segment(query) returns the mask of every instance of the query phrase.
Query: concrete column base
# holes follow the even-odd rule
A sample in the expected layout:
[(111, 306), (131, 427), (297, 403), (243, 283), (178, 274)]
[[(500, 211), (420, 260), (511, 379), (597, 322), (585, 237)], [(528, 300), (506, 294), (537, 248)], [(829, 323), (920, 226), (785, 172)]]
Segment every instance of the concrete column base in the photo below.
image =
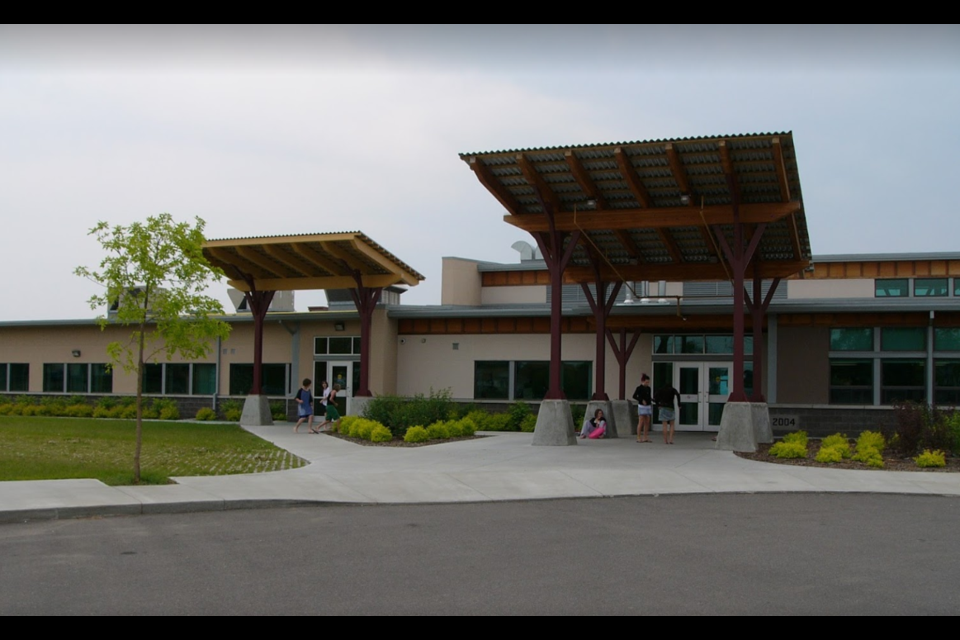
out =
[(770, 416), (768, 403), (751, 403), (753, 416), (752, 416), (756, 441), (757, 443), (770, 444), (774, 442), (774, 437), (772, 431), (772, 425)]
[(587, 405), (584, 417), (584, 424), (593, 417), (596, 410), (600, 409), (604, 412), (604, 416), (607, 422), (607, 429), (604, 438), (618, 438), (616, 417), (613, 409), (612, 402), (608, 400), (592, 400)]
[(612, 413), (615, 417), (618, 427), (618, 431), (623, 430), (625, 435), (629, 434), (636, 435), (638, 421), (637, 404), (628, 400), (611, 400), (612, 408)]
[(242, 412), (240, 424), (244, 426), (270, 426), (274, 424), (270, 408), (269, 398), (265, 395), (251, 395), (246, 398)]
[(372, 396), (354, 396), (350, 398), (350, 407), (348, 411), (348, 415), (363, 416), (367, 405), (373, 400)]
[(727, 402), (724, 406), (720, 427), (717, 437), (716, 448), (722, 450), (748, 452), (755, 452), (757, 448), (757, 438), (754, 425), (752, 404), (747, 402)]
[(540, 405), (532, 445), (537, 446), (565, 446), (578, 444), (570, 408), (569, 402), (565, 400), (543, 400)]

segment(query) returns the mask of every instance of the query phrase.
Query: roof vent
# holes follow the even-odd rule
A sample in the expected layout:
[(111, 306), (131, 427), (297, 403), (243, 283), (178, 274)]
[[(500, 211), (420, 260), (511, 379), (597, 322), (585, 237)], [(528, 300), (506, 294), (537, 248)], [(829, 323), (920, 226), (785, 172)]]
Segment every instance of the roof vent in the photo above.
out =
[(510, 247), (522, 254), (521, 255), (521, 262), (536, 260), (543, 260), (542, 255), (540, 252), (539, 248), (535, 248), (526, 241), (517, 241)]

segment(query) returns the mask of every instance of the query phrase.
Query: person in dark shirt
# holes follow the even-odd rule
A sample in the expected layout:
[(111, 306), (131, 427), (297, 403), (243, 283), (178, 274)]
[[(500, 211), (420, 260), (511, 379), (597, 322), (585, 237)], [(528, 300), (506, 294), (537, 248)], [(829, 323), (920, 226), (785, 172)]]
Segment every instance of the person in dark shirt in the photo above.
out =
[(641, 383), (636, 389), (633, 397), (638, 403), (638, 413), (637, 442), (643, 442), (648, 443), (652, 441), (648, 438), (652, 420), (652, 407), (653, 401), (650, 386), (650, 377), (644, 372), (641, 377)]
[(659, 410), (660, 416), (663, 426), (664, 444), (673, 444), (674, 438), (675, 425), (677, 405), (674, 401), (680, 402), (680, 394), (669, 382), (658, 389), (654, 397), (657, 406)]
[(314, 431), (313, 424), (314, 415), (313, 408), (313, 398), (310, 389), (313, 382), (309, 379), (303, 379), (302, 388), (298, 390), (295, 399), (298, 404), (298, 420), (293, 430), (297, 434), (299, 427), (304, 421), (308, 421), (308, 429), (312, 432)]

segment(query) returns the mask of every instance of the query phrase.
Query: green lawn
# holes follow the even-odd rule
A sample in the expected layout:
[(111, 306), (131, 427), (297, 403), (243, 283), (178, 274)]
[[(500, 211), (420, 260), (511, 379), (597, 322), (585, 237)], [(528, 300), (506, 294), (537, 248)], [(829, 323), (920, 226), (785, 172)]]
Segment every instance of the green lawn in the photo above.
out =
[[(133, 459), (135, 448), (135, 422), (128, 420), (0, 416), (0, 481), (55, 479), (93, 478), (110, 485), (127, 485), (133, 482)], [(193, 476), (255, 473), (302, 467), (305, 461), (245, 431), (235, 424), (223, 424), (144, 421), (141, 459), (141, 483), (146, 484), (167, 484), (171, 476)]]

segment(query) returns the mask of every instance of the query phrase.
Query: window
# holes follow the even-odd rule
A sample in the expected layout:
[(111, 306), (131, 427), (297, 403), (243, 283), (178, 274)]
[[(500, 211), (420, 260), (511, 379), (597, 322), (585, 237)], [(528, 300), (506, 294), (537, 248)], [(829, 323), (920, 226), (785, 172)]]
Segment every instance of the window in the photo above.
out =
[(882, 328), (881, 337), (881, 350), (886, 351), (926, 351), (926, 329), (921, 327), (897, 328), (888, 328)]
[(211, 363), (146, 363), (144, 373), (144, 393), (159, 395), (214, 395), (216, 391), (216, 365)]
[(185, 395), (189, 394), (190, 363), (164, 363), (164, 393), (172, 395)]
[(960, 351), (960, 328), (938, 328), (934, 330), (934, 342), (936, 351)]
[(314, 355), (359, 355), (361, 350), (361, 341), (360, 337), (314, 337)]
[(955, 278), (954, 281), (954, 296), (956, 296), (960, 297), (960, 278)]
[(29, 389), (29, 364), (23, 363), (10, 363), (8, 366), (9, 373), (7, 378), (8, 390), (12, 392), (17, 391), (27, 392)]
[(831, 329), (830, 336), (830, 351), (873, 351), (874, 347), (873, 343), (874, 337), (874, 333), (872, 328), (851, 328), (847, 329)]
[(873, 396), (874, 391), (873, 359), (854, 360), (840, 359), (830, 359), (830, 404), (847, 404), (872, 405), (874, 401)]
[[(96, 393), (113, 393), (112, 372), (106, 364), (96, 363), (69, 363), (65, 364), (49, 363), (44, 365), (43, 384), (43, 391), (51, 393), (75, 393), (79, 394)], [(17, 367), (16, 376), (11, 377), (11, 391), (16, 390), (26, 391), (26, 377), (28, 377), (28, 365), (10, 365)], [(14, 385), (23, 387), (15, 390)]]
[[(285, 396), (291, 393), (288, 383), (288, 364), (262, 364), (262, 373), (263, 391), (266, 395), (279, 396)], [(243, 396), (250, 394), (253, 384), (253, 364), (231, 364), (229, 385), (230, 395)]]
[(475, 361), (474, 390), (474, 397), (478, 399), (509, 399), (509, 375), (510, 361)]
[(949, 287), (947, 278), (918, 278), (914, 280), (914, 297), (943, 297), (947, 296)]
[(875, 280), (875, 297), (907, 297), (910, 295), (909, 288), (909, 279), (905, 278), (898, 278), (896, 279), (881, 279)]
[(926, 398), (925, 385), (925, 360), (902, 359), (898, 360), (881, 360), (881, 404), (894, 404), (909, 401), (924, 402)]
[(934, 368), (935, 381), (934, 400), (937, 405), (951, 405), (956, 406), (960, 405), (960, 360), (943, 360), (937, 359)]
[[(734, 354), (734, 340), (732, 335), (654, 335), (653, 355), (670, 354)], [(744, 354), (748, 355), (753, 353), (753, 335), (744, 335)]]
[(217, 392), (217, 369), (216, 364), (208, 363), (197, 363), (193, 365), (193, 375), (191, 391), (192, 395), (215, 395)]

